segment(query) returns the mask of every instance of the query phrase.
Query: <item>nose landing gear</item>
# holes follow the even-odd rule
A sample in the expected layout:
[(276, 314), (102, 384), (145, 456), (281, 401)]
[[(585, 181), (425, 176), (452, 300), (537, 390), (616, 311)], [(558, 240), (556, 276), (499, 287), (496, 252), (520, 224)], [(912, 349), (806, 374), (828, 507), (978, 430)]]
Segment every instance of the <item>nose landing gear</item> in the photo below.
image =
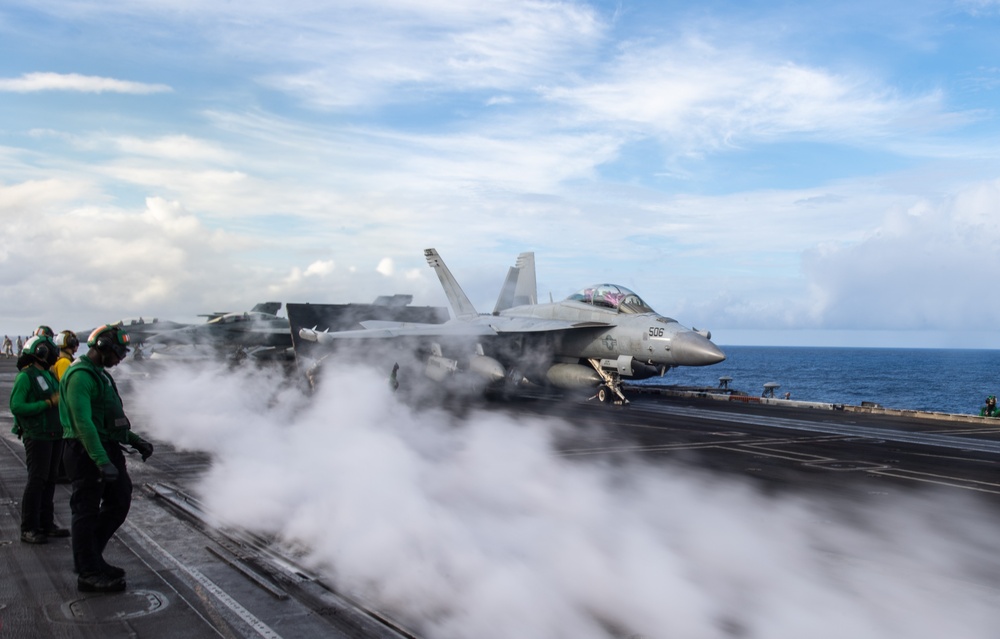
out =
[(604, 383), (598, 389), (596, 394), (589, 399), (596, 399), (602, 403), (621, 405), (625, 405), (629, 404), (622, 391), (620, 375), (616, 372), (610, 372), (601, 367), (600, 361), (595, 359), (589, 359), (588, 361), (601, 377)]

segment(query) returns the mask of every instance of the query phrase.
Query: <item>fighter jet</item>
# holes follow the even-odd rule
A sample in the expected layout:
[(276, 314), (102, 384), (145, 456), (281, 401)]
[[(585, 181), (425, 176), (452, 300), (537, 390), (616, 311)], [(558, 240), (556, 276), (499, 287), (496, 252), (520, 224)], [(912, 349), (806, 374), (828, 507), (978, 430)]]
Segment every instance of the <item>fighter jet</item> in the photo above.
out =
[(348, 340), (385, 339), (415, 340), (426, 345), (426, 374), (437, 381), (465, 371), (491, 384), (523, 381), (566, 389), (594, 389), (594, 397), (603, 402), (628, 403), (622, 389), (622, 381), (662, 375), (675, 366), (704, 366), (724, 361), (725, 355), (710, 339), (710, 332), (686, 328), (673, 319), (657, 313), (633, 291), (616, 284), (591, 285), (559, 302), (538, 303), (533, 253), (522, 253), (508, 274), (492, 315), (478, 313), (435, 249), (425, 249), (425, 257), (438, 276), (448, 298), (454, 318), (442, 324), (429, 324), (373, 321), (362, 322), (363, 329), (323, 333), (304, 328), (298, 332), (302, 339), (332, 346)]
[(189, 325), (170, 332), (162, 332), (149, 340), (149, 345), (202, 344), (224, 346), (258, 347), (263, 346), (285, 349), (291, 347), (292, 343), (288, 319), (275, 315), (282, 305), (277, 302), (256, 304), (252, 310), (241, 312), (221, 312), (204, 315), (210, 319), (202, 324)]
[[(128, 318), (120, 320), (116, 323), (123, 331), (129, 334), (131, 343), (142, 343), (154, 338), (158, 335), (171, 332), (191, 326), (190, 324), (176, 322), (168, 320), (161, 320), (155, 317), (140, 317), (138, 318)], [(91, 331), (77, 333), (84, 342)]]

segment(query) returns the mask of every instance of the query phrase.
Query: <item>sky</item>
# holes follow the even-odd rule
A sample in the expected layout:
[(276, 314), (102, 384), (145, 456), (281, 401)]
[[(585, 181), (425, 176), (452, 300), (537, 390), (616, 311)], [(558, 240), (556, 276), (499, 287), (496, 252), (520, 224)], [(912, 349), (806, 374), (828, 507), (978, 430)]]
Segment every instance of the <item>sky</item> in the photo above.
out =
[(967, 347), (1000, 348), (1000, 297), (994, 291), (1000, 255), (1000, 0), (846, 2), (456, 2), (397, 0), (206, 3), (187, 0), (5, 0), (0, 12), (0, 332), (24, 335), (43, 322), (59, 331), (140, 316), (195, 322), (199, 313), (244, 310), (261, 301), (332, 303), (369, 302), (379, 295), (410, 293), (418, 306), (447, 304), (422, 249), (436, 247), (480, 311), (489, 311), (518, 252), (535, 251), (540, 297), (559, 299), (598, 281), (631, 287), (659, 312), (711, 332), (718, 344)]

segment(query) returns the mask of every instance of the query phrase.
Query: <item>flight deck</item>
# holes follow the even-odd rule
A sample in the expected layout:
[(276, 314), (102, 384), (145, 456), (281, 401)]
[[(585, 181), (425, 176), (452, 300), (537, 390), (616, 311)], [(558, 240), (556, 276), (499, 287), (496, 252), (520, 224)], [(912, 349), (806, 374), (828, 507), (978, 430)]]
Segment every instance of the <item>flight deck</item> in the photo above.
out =
[[(50, 637), (386, 637), (424, 637), (419, 622), (376, 608), (352, 593), (340, 592), (328, 577), (313, 572), (298, 560), (302, 549), (220, 524), (198, 501), (196, 485), (213, 461), (208, 455), (174, 450), (169, 444), (155, 440), (156, 453), (144, 464), (136, 454), (127, 458), (135, 489), (131, 514), (108, 548), (108, 560), (127, 569), (128, 591), (118, 594), (77, 593), (68, 539), (53, 539), (43, 546), (19, 542), (19, 500), (24, 484), (23, 445), (10, 433), (12, 419), (5, 406), (0, 416), (0, 597), (0, 636), (17, 638)], [(517, 418), (552, 419), (570, 424), (555, 439), (552, 455), (581, 464), (613, 464), (627, 475), (630, 467), (669, 467), (707, 478), (736, 478), (759, 488), (765, 494), (791, 494), (801, 499), (833, 502), (859, 499), (888, 505), (916, 494), (931, 494), (936, 499), (971, 498), (1000, 514), (1000, 422), (973, 417), (959, 419), (721, 401), (690, 395), (661, 394), (655, 391), (636, 394), (628, 406), (614, 407), (592, 401), (556, 399), (547, 394), (490, 404), (488, 408)], [(988, 597), (1000, 597), (1000, 575), (985, 569), (974, 586)], [(56, 521), (69, 527), (69, 485), (56, 487)], [(0, 397), (7, 399), (15, 373), (13, 360), (0, 360)], [(737, 630), (719, 636), (741, 636)]]

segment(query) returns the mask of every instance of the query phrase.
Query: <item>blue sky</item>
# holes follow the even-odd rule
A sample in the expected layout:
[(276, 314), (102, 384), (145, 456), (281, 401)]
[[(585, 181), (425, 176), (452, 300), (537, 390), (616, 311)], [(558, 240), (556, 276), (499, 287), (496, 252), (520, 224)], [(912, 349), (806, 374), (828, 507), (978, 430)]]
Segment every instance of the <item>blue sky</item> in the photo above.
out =
[(719, 344), (751, 343), (889, 346), (1000, 346), (1000, 300), (995, 291), (1000, 258), (1000, 2), (738, 2), (453, 2), (400, 0), (248, 2), (7, 0), (0, 9), (0, 331), (23, 334), (40, 323), (77, 328), (140, 314), (191, 322), (199, 312), (245, 309), (262, 300), (329, 302), (368, 301), (381, 294), (412, 293), (419, 305), (445, 302), (421, 251), (437, 247), (480, 311), (488, 311), (517, 252), (535, 250), (540, 294), (560, 298), (596, 281), (613, 281), (637, 290), (655, 309), (688, 325), (710, 328)]

